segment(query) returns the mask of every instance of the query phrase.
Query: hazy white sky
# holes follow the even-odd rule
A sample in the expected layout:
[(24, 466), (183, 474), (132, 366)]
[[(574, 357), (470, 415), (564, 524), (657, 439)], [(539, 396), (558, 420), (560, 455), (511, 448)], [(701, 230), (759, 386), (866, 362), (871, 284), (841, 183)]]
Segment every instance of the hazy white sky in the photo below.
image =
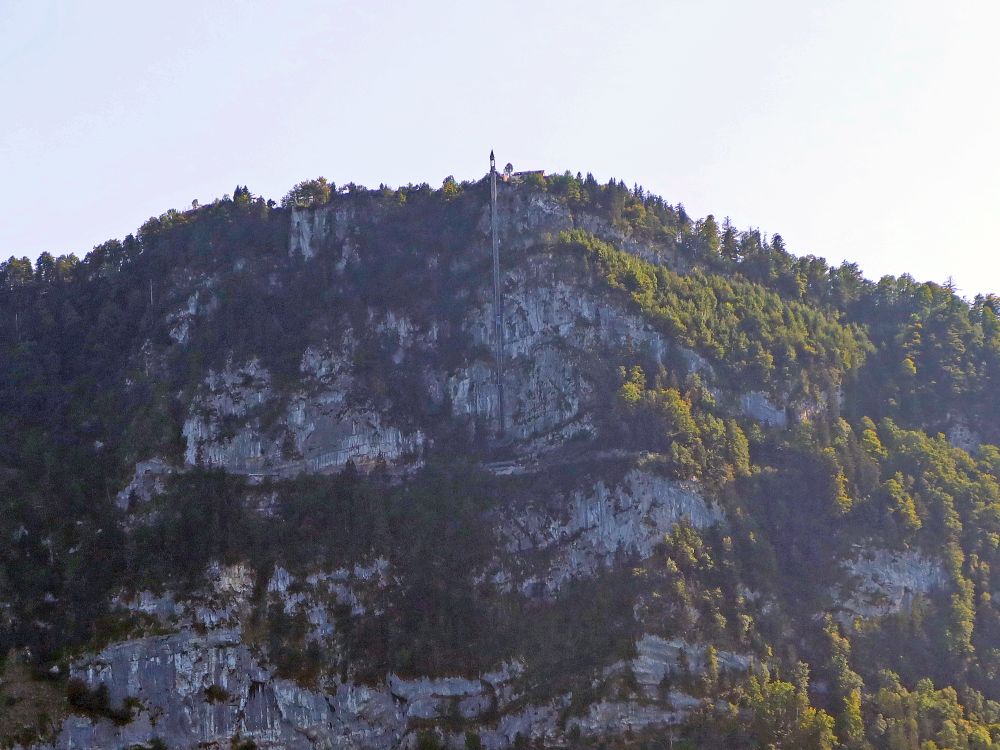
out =
[(296, 181), (321, 174), (339, 183), (390, 184), (480, 177), (490, 149), (519, 168), (571, 169), (640, 183), (699, 217), (710, 212), (784, 236), (792, 251), (858, 261), (869, 276), (905, 272), (940, 282), (952, 275), (965, 294), (1000, 290), (1000, 42), (1000, 3), (995, 0), (727, 0), (581, 0), (479, 3), (468, 0), (316, 2), (65, 2), (0, 0), (0, 256), (88, 251), (95, 243), (131, 232), (149, 216), (230, 193), (237, 182), (276, 200)]

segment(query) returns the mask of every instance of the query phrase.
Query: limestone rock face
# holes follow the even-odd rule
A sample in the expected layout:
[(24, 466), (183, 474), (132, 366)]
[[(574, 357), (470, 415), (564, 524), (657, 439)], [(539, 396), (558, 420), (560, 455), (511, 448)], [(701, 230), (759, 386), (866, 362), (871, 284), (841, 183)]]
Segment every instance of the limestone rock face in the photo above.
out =
[[(101, 748), (147, 744), (156, 738), (177, 749), (228, 744), (235, 739), (251, 740), (261, 747), (396, 748), (406, 746), (413, 725), (424, 719), (441, 719), (457, 709), (465, 719), (476, 720), (512, 701), (509, 684), (519, 669), (513, 664), (474, 679), (460, 677), (404, 679), (390, 673), (378, 684), (359, 684), (351, 678), (327, 680), (311, 688), (279, 677), (262, 661), (241, 627), (254, 587), (253, 574), (243, 565), (213, 568), (211, 590), (192, 600), (178, 601), (169, 594), (143, 594), (123, 606), (156, 617), (164, 627), (177, 628), (173, 634), (125, 640), (74, 663), (70, 676), (84, 680), (90, 686), (107, 685), (111, 707), (134, 705), (133, 720), (124, 725), (77, 716), (68, 719), (53, 746), (60, 748)], [(324, 639), (334, 635), (332, 608), (346, 603), (355, 614), (364, 610), (362, 587), (383, 585), (389, 573), (389, 562), (378, 558), (370, 564), (318, 573), (300, 581), (278, 567), (265, 587), (288, 616), (306, 615), (311, 627), (311, 638)], [(510, 743), (499, 738), (490, 747), (503, 747)]]
[[(703, 674), (707, 667), (707, 647), (702, 644), (694, 644), (678, 638), (668, 639), (653, 635), (645, 634), (636, 643), (637, 654), (630, 664), (638, 682), (649, 699), (654, 699), (665, 677), (680, 675), (685, 669), (695, 675)], [(716, 657), (720, 671), (745, 672), (750, 668), (751, 660), (747, 655), (726, 651), (719, 651)]]
[(958, 421), (949, 428), (946, 433), (946, 437), (952, 446), (966, 451), (971, 454), (975, 454), (983, 442), (982, 438), (964, 422)]
[(740, 405), (744, 414), (752, 419), (767, 425), (783, 426), (788, 422), (785, 410), (772, 403), (765, 394), (758, 392), (750, 392), (740, 397)]
[[(266, 405), (271, 400), (270, 373), (255, 360), (240, 367), (228, 367), (220, 373), (210, 372), (204, 382), (205, 394), (192, 405), (191, 413), (184, 425), (182, 432), (187, 441), (185, 460), (188, 465), (224, 466), (228, 468), (246, 467), (253, 459), (263, 458), (264, 446), (255, 434), (241, 425), (238, 432), (232, 429), (232, 423), (251, 415), (251, 411)], [(226, 435), (222, 424), (225, 419), (231, 434)]]
[(842, 591), (838, 597), (847, 616), (876, 617), (902, 611), (908, 611), (915, 597), (947, 585), (947, 578), (941, 562), (925, 556), (915, 551), (895, 551), (883, 549), (860, 550), (856, 558), (848, 562), (846, 566), (853, 580), (847, 591)]
[[(601, 699), (592, 704), (584, 716), (571, 718), (567, 723), (569, 727), (579, 729), (584, 736), (598, 736), (617, 732), (653, 728), (661, 729), (680, 722), (701, 704), (701, 700), (672, 685), (704, 674), (707, 668), (707, 647), (678, 639), (667, 640), (658, 636), (645, 634), (636, 641), (636, 656), (628, 662), (614, 665), (606, 671), (610, 675), (627, 671), (632, 675), (640, 691), (640, 700)], [(749, 670), (752, 662), (750, 656), (720, 650), (717, 654), (717, 662), (720, 673), (742, 674)]]
[[(574, 219), (559, 203), (543, 195), (514, 195), (503, 229), (507, 254), (535, 247), (531, 262), (504, 267), (505, 407), (504, 422), (514, 449), (524, 454), (544, 453), (575, 438), (595, 433), (590, 409), (594, 386), (586, 368), (600, 353), (629, 347), (660, 362), (670, 351), (690, 360), (692, 369), (711, 372), (706, 362), (666, 339), (641, 317), (606, 298), (601, 291), (581, 286), (579, 279), (567, 275), (564, 261), (536, 250), (540, 238), (574, 226)], [(394, 423), (392, 412), (354, 395), (360, 338), (347, 323), (336, 340), (303, 351), (299, 388), (275, 389), (272, 375), (256, 360), (229, 363), (223, 370), (210, 372), (192, 403), (183, 429), (186, 465), (218, 466), (243, 474), (287, 476), (306, 471), (337, 471), (349, 461), (369, 466), (380, 460), (397, 467), (417, 461), (428, 439), (424, 429)], [(460, 325), (467, 350), (484, 354), (448, 370), (432, 364), (440, 358), (439, 331), (449, 324), (444, 320), (416, 323), (400, 311), (370, 312), (367, 330), (397, 343), (391, 360), (401, 367), (419, 370), (428, 403), (447, 404), (453, 416), (477, 421), (490, 435), (497, 431), (499, 402), (492, 356), (494, 311), (488, 294), (473, 308)], [(343, 259), (356, 258), (357, 215), (349, 208), (292, 211), (290, 253), (308, 262), (319, 252), (333, 252)], [(594, 221), (585, 222), (611, 236), (616, 233)], [(469, 247), (470, 258), (483, 250)]]
[(211, 278), (200, 281), (187, 299), (183, 306), (168, 316), (167, 323), (169, 327), (168, 335), (176, 343), (182, 345), (188, 343), (192, 329), (197, 323), (199, 317), (208, 317), (218, 308), (218, 301), (212, 290), (218, 279)]
[(54, 746), (61, 748), (106, 748), (145, 744), (158, 737), (172, 747), (192, 747), (229, 742), (234, 738), (251, 739), (263, 747), (311, 748), (318, 746), (341, 748), (389, 748), (397, 746), (404, 729), (403, 713), (388, 692), (345, 683), (325, 692), (305, 689), (288, 680), (275, 679), (252, 655), (237, 630), (219, 629), (200, 636), (189, 630), (174, 634), (119, 643), (74, 666), (73, 674), (92, 685), (107, 684), (112, 705), (122, 705), (126, 699), (137, 699), (142, 705), (133, 721), (121, 728), (110, 722), (73, 717), (67, 721)]
[(599, 568), (611, 565), (619, 554), (631, 554), (643, 559), (650, 557), (655, 547), (677, 522), (685, 520), (699, 529), (723, 521), (722, 512), (702, 499), (694, 485), (675, 481), (642, 470), (630, 470), (617, 485), (599, 481), (590, 488), (575, 490), (548, 508), (518, 508), (507, 514), (499, 529), (508, 551), (522, 561), (540, 557), (548, 561), (543, 569), (529, 563), (523, 576), (514, 576), (520, 589), (526, 593), (554, 594), (569, 579), (581, 576), (592, 576)]
[(348, 240), (355, 217), (354, 209), (348, 207), (310, 209), (293, 208), (291, 212), (291, 223), (289, 237), (289, 257), (299, 257), (307, 261), (315, 256), (321, 246), (333, 240), (344, 243)]
[(222, 467), (234, 473), (267, 476), (291, 476), (305, 471), (318, 472), (341, 470), (349, 460), (364, 468), (380, 461), (414, 463), (419, 457), (425, 435), (418, 429), (405, 432), (374, 408), (349, 403), (352, 380), (345, 361), (350, 352), (308, 349), (303, 356), (301, 388), (285, 396), (272, 389), (270, 373), (254, 361), (207, 376), (203, 390), (192, 405), (182, 431), (187, 443), (185, 462), (190, 466), (200, 465)]
[(148, 502), (153, 496), (162, 492), (164, 485), (164, 478), (173, 472), (173, 468), (164, 460), (157, 458), (148, 459), (137, 463), (133, 478), (127, 486), (116, 495), (116, 505), (123, 510), (127, 509), (131, 503), (140, 502)]
[[(390, 673), (381, 684), (363, 685), (348, 679), (310, 688), (276, 677), (245, 644), (239, 629), (217, 628), (202, 634), (186, 629), (172, 635), (136, 639), (116, 644), (74, 665), (71, 674), (91, 685), (106, 684), (112, 706), (135, 705), (132, 721), (123, 726), (78, 716), (67, 719), (53, 746), (65, 750), (144, 745), (158, 738), (170, 747), (191, 748), (213, 745), (227, 746), (236, 739), (251, 740), (261, 748), (409, 748), (420, 722), (457, 715), (473, 724), (485, 747), (497, 749), (511, 746), (519, 734), (528, 739), (543, 738), (565, 741), (565, 733), (576, 729), (586, 736), (597, 736), (623, 728), (664, 727), (683, 719), (700, 701), (678, 689), (662, 690), (663, 679), (671, 675), (697, 675), (703, 672), (705, 647), (645, 634), (637, 643), (637, 657), (608, 669), (608, 677), (625, 669), (633, 670), (644, 697), (636, 700), (601, 700), (563, 726), (557, 719), (571, 697), (567, 695), (541, 705), (524, 705), (512, 689), (519, 668), (512, 664), (474, 679), (459, 677), (403, 679)], [(751, 661), (744, 655), (719, 652), (720, 669), (745, 673)]]

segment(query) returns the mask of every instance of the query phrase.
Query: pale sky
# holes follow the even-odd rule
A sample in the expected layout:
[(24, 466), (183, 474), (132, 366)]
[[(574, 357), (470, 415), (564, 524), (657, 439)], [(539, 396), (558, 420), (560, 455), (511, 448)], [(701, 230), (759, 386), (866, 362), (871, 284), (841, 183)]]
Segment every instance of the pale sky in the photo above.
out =
[(783, 236), (792, 252), (858, 261), (869, 277), (909, 272), (919, 279), (955, 280), (965, 295), (1000, 290), (1000, 2), (996, 0), (682, 0), (448, 1), (258, 2), (68, 2), (0, 0), (0, 257), (86, 251), (99, 242), (132, 232), (149, 216), (221, 196), (244, 182), (255, 193), (279, 199), (294, 182), (314, 176), (369, 185), (479, 178), (486, 170), (489, 148), (519, 169), (573, 170), (637, 182), (698, 217), (709, 213)]

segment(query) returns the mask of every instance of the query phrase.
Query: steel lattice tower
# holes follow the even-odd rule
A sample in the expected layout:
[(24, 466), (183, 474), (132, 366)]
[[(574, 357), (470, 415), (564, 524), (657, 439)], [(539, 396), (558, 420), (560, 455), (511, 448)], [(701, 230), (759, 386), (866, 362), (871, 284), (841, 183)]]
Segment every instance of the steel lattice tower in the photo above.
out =
[(502, 436), (505, 430), (503, 373), (503, 315), (500, 272), (497, 206), (497, 178), (494, 153), (491, 149), (490, 158), (491, 222), (493, 271), (495, 333), (494, 331), (496, 383), (498, 398), (498, 434)]

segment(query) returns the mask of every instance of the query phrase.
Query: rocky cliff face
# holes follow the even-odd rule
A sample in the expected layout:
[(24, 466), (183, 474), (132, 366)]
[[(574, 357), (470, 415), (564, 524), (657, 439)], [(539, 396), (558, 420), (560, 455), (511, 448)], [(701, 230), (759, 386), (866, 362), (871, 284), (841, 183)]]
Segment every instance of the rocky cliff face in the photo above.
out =
[(182, 433), (186, 441), (185, 461), (188, 466), (220, 467), (234, 473), (262, 476), (282, 476), (342, 469), (349, 461), (366, 468), (381, 460), (392, 463), (417, 462), (425, 438), (419, 429), (404, 433), (400, 428), (387, 422), (387, 417), (365, 405), (353, 405), (348, 401), (351, 392), (350, 357), (353, 353), (349, 348), (320, 351), (309, 349), (303, 355), (301, 390), (281, 395), (272, 388), (270, 374), (254, 360), (239, 367), (229, 367), (221, 373), (209, 373), (200, 394), (193, 403)]
[[(672, 345), (638, 316), (602, 298), (597, 290), (582, 288), (551, 254), (536, 251), (540, 239), (575, 225), (572, 217), (562, 205), (541, 195), (513, 196), (503, 224), (505, 250), (513, 257), (504, 273), (506, 423), (514, 449), (535, 454), (560, 445), (574, 436), (594, 431), (589, 409), (593, 384), (586, 374), (586, 363), (602, 352), (630, 345), (660, 361)], [(368, 467), (381, 460), (393, 465), (418, 461), (427, 438), (423, 431), (394, 424), (393, 403), (384, 409), (353, 399), (356, 377), (353, 372), (362, 337), (349, 326), (341, 330), (338, 339), (302, 352), (299, 384), (291, 391), (274, 391), (271, 374), (256, 361), (229, 363), (222, 372), (209, 372), (190, 408), (184, 427), (186, 465), (218, 466), (237, 473), (282, 476), (303, 472), (338, 471), (349, 461)], [(468, 417), (493, 432), (498, 421), (498, 400), (491, 360), (478, 357), (448, 371), (430, 366), (444, 320), (418, 324), (401, 311), (370, 312), (365, 328), (395, 341), (394, 365), (421, 368), (425, 399), (446, 406), (454, 417)], [(356, 253), (357, 217), (347, 208), (293, 211), (289, 253), (307, 261), (322, 252), (336, 256), (341, 271)], [(490, 352), (494, 310), (484, 294), (482, 303), (474, 304), (463, 320), (460, 335), (467, 341), (469, 352)], [(472, 255), (485, 250), (485, 243), (469, 248)], [(584, 223), (601, 228), (596, 219)]]
[(847, 567), (851, 575), (850, 583), (838, 595), (847, 617), (876, 617), (910, 609), (915, 598), (946, 587), (948, 579), (940, 562), (913, 550), (895, 551), (880, 549), (860, 550), (856, 558), (848, 562)]
[[(712, 368), (702, 358), (660, 334), (653, 325), (567, 268), (566, 260), (544, 250), (544, 241), (561, 231), (579, 226), (624, 243), (622, 234), (594, 216), (574, 216), (562, 204), (541, 194), (513, 193), (501, 222), (505, 252), (504, 285), (506, 427), (513, 450), (525, 458), (558, 448), (574, 437), (593, 435), (594, 365), (602, 356), (627, 350), (662, 365), (670, 355), (684, 361), (689, 370), (713, 378)], [(349, 461), (365, 467), (383, 461), (395, 466), (417, 463), (429, 437), (419, 428), (393, 423), (401, 404), (390, 401), (379, 406), (356, 397), (357, 377), (353, 371), (364, 336), (346, 323), (335, 339), (302, 352), (299, 383), (292, 389), (274, 390), (270, 374), (258, 361), (231, 362), (220, 372), (209, 372), (192, 403), (183, 429), (186, 465), (218, 466), (242, 474), (279, 476), (340, 470)], [(445, 320), (416, 322), (403, 311), (368, 309), (365, 330), (393, 340), (392, 364), (419, 371), (423, 399), (447, 410), (452, 417), (471, 419), (492, 436), (498, 423), (498, 399), (491, 352), (494, 310), (484, 287), (464, 316), (458, 333), (471, 355), (460, 365), (444, 369), (434, 365)], [(348, 208), (293, 211), (289, 254), (308, 261), (323, 252), (333, 256), (340, 274), (358, 255), (359, 216)], [(736, 409), (765, 424), (786, 424), (785, 408), (772, 403), (764, 393), (749, 393), (735, 398)], [(471, 258), (486, 252), (486, 215), (479, 225), (484, 240), (468, 248)], [(661, 258), (665, 254), (633, 241), (629, 244), (640, 255)]]
[[(158, 738), (171, 747), (196, 747), (249, 739), (261, 747), (397, 748), (411, 746), (417, 729), (429, 721), (447, 721), (457, 713), (488, 748), (506, 748), (518, 737), (562, 742), (576, 732), (595, 737), (623, 726), (666, 726), (682, 717), (699, 702), (679, 689), (661, 690), (665, 677), (682, 669), (687, 674), (703, 672), (705, 646), (645, 634), (637, 642), (635, 658), (608, 668), (601, 680), (611, 682), (625, 674), (636, 674), (642, 691), (631, 699), (599, 700), (582, 716), (565, 719), (572, 695), (561, 695), (541, 704), (525, 706), (518, 664), (498, 664), (495, 672), (439, 678), (404, 679), (390, 673), (374, 684), (332, 676), (308, 687), (277, 676), (253, 645), (250, 601), (255, 585), (253, 572), (242, 566), (214, 569), (212, 589), (192, 599), (148, 592), (121, 603), (124, 608), (154, 618), (167, 633), (123, 641), (75, 662), (70, 673), (92, 686), (107, 684), (112, 705), (134, 704), (133, 720), (124, 725), (78, 716), (67, 719), (54, 744), (57, 748), (101, 748), (147, 744)], [(552, 499), (548, 506), (507, 511), (497, 519), (498, 569), (479, 571), (537, 597), (553, 595), (566, 580), (592, 576), (624, 553), (647, 559), (660, 538), (682, 519), (702, 528), (723, 521), (723, 514), (700, 496), (697, 488), (634, 469), (613, 484), (603, 480)], [(289, 616), (302, 616), (309, 624), (309, 638), (319, 642), (337, 638), (338, 606), (359, 614), (368, 606), (365, 591), (401, 574), (383, 559), (370, 564), (314, 574), (301, 581), (280, 568), (273, 573), (265, 590)], [(751, 660), (749, 655), (721, 654), (725, 668), (745, 672)], [(463, 732), (451, 739), (461, 745)]]
[[(700, 496), (697, 486), (677, 482), (633, 468), (618, 483), (608, 486), (603, 480), (585, 489), (573, 490), (568, 496), (552, 498), (547, 507), (518, 508), (505, 514), (498, 531), (505, 547), (521, 563), (522, 573), (516, 580), (521, 591), (534, 595), (556, 593), (564, 582), (578, 577), (594, 575), (599, 569), (613, 565), (617, 556), (631, 554), (644, 561), (653, 555), (654, 549), (673, 526), (683, 520), (700, 529), (723, 522), (722, 512)], [(537, 560), (546, 560), (543, 566)]]
[[(446, 718), (457, 713), (464, 720), (481, 723), (478, 733), (485, 748), (505, 748), (518, 737), (564, 742), (576, 730), (586, 737), (669, 724), (682, 718), (699, 703), (697, 699), (679, 690), (663, 690), (664, 679), (682, 672), (704, 672), (704, 646), (646, 635), (638, 641), (636, 658), (609, 668), (608, 677), (627, 671), (636, 675), (642, 698), (633, 701), (603, 700), (592, 705), (584, 715), (563, 722), (558, 718), (571, 696), (563, 696), (545, 705), (517, 708), (517, 691), (511, 685), (516, 666), (470, 679), (460, 677), (408, 680), (389, 675), (383, 684), (372, 687), (347, 682), (311, 690), (269, 674), (243, 643), (239, 631), (219, 629), (202, 636), (186, 630), (176, 635), (153, 637), (114, 646), (75, 666), (74, 674), (91, 682), (108, 685), (113, 703), (136, 700), (142, 705), (126, 727), (76, 717), (68, 719), (55, 745), (61, 748), (100, 748), (146, 744), (156, 736), (174, 747), (225, 744), (238, 737), (268, 747), (395, 748), (413, 743), (408, 728), (423, 721)], [(722, 668), (738, 674), (750, 668), (748, 657), (723, 652), (718, 656)], [(463, 742), (459, 734), (450, 740)]]
[[(546, 195), (524, 191), (507, 194), (503, 213), (506, 435), (498, 441), (498, 401), (490, 355), (493, 313), (486, 285), (472, 293), (459, 322), (368, 304), (361, 320), (331, 313), (334, 334), (301, 350), (296, 378), (280, 378), (257, 357), (234, 359), (203, 373), (184, 410), (182, 463), (147, 455), (117, 499), (124, 510), (162, 493), (167, 477), (207, 466), (260, 481), (383, 467), (398, 480), (420, 467), (441, 438), (440, 424), (460, 425), (469, 440), (495, 441), (499, 452), (486, 466), (497, 475), (541, 478), (562, 464), (584, 465), (588, 471), (543, 496), (491, 512), (495, 553), (481, 570), (451, 571), (542, 603), (557, 598), (568, 582), (594, 578), (626, 559), (640, 565), (654, 558), (665, 537), (679, 523), (725, 535), (732, 521), (702, 484), (667, 478), (646, 457), (623, 450), (594, 451), (589, 442), (600, 433), (611, 363), (622, 353), (666, 367), (677, 365), (713, 384), (714, 372), (706, 360), (672, 340), (624, 302), (610, 297), (548, 249), (545, 239), (567, 228), (582, 227), (652, 261), (671, 261), (671, 252), (631, 238), (596, 217), (570, 211)], [(123, 640), (75, 660), (70, 671), (90, 686), (107, 685), (112, 705), (133, 704), (132, 720), (122, 725), (97, 717), (71, 716), (62, 726), (53, 746), (66, 750), (148, 745), (158, 738), (171, 748), (224, 747), (248, 739), (259, 748), (413, 748), (419, 731), (435, 726), (446, 743), (461, 747), (465, 732), (476, 733), (486, 748), (507, 748), (520, 738), (568, 744), (574, 739), (677, 723), (701, 703), (688, 682), (707, 671), (708, 645), (664, 634), (657, 622), (642, 622), (629, 654), (592, 677), (593, 699), (580, 707), (568, 691), (538, 701), (528, 693), (519, 663), (498, 663), (483, 673), (409, 677), (322, 673), (306, 682), (282, 677), (256, 639), (252, 596), (261, 589), (287, 616), (306, 622), (306, 643), (337, 644), (343, 628), (374, 605), (370, 592), (407, 579), (389, 560), (378, 558), (298, 577), (279, 567), (266, 576), (242, 567), (215, 567), (210, 587), (193, 595), (148, 591), (120, 602), (121, 609), (152, 618), (157, 633)], [(946, 584), (933, 560), (877, 550), (852, 562), (855, 587), (836, 592), (846, 610), (865, 618), (906, 608), (909, 598)], [(327, 255), (333, 259), (334, 281), (345, 278), (364, 255), (359, 236), (368, 217), (344, 206), (291, 212), (288, 261), (308, 265)], [(173, 347), (186, 347), (193, 329), (214, 312), (213, 280), (201, 279), (179, 296), (188, 301), (166, 322)], [(418, 387), (405, 395), (392, 389), (374, 395), (359, 368), (372, 334), (387, 343), (385, 367), (404, 372)], [(786, 427), (789, 411), (763, 394), (715, 391), (733, 414), (767, 429)], [(427, 264), (473, 265), (487, 250), (485, 213), (474, 241), (458, 259), (428, 258)], [(749, 671), (759, 655), (723, 649), (713, 658), (731, 674)], [(446, 340), (463, 342), (459, 356), (440, 356)]]

